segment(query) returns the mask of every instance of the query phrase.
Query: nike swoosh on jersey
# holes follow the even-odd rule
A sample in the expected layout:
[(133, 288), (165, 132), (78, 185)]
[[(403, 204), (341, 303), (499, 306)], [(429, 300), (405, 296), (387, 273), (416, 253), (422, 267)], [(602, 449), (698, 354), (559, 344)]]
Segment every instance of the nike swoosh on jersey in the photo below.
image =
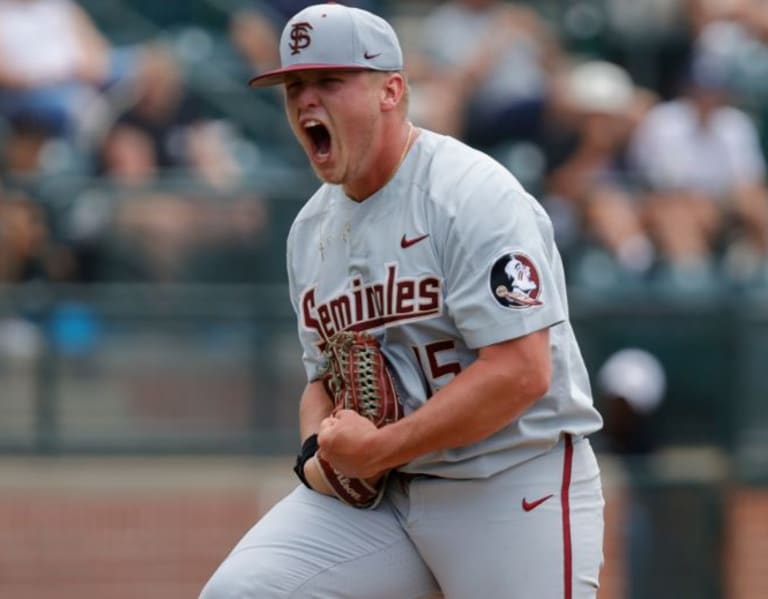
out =
[(524, 498), (522, 500), (522, 507), (525, 512), (529, 512), (537, 507), (552, 497), (553, 497), (553, 494), (549, 494), (536, 500), (529, 502)]
[(411, 239), (407, 239), (405, 234), (402, 236), (400, 244), (403, 249), (407, 248), (429, 237), (429, 233)]
[(364, 54), (365, 59), (371, 60), (381, 55), (381, 53), (370, 53), (366, 51)]

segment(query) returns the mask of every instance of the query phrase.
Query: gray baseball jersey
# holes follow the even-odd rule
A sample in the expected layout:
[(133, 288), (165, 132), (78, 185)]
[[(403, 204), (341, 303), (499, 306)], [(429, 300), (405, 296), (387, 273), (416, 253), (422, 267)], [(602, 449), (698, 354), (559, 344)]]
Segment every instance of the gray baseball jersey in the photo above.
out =
[(502, 165), (454, 139), (423, 129), (392, 180), (360, 204), (348, 198), (339, 185), (323, 184), (297, 215), (289, 234), (287, 255), (291, 300), (298, 317), (304, 364), (310, 381), (318, 377), (323, 364), (321, 346), (328, 337), (342, 329), (367, 330), (378, 337), (394, 371), (406, 414), (419, 408), (438, 390), (476, 359), (478, 348), (549, 328), (552, 354), (552, 380), (548, 392), (516, 420), (483, 441), (422, 456), (400, 469), (452, 478), (486, 478), (553, 448), (564, 431), (581, 437), (601, 428), (601, 418), (593, 406), (587, 372), (568, 319), (564, 273), (547, 214)]

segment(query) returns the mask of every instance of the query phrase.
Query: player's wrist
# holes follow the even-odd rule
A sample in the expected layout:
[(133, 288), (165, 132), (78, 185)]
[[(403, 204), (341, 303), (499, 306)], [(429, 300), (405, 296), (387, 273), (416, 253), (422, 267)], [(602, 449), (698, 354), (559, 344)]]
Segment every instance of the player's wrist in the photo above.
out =
[(313, 488), (310, 482), (307, 478), (307, 470), (308, 462), (313, 459), (318, 449), (318, 435), (315, 433), (310, 435), (304, 440), (298, 453), (296, 459), (293, 469), (294, 472), (302, 483), (309, 488)]
[(401, 428), (400, 424), (402, 420), (397, 423), (390, 424), (377, 429), (368, 444), (367, 454), (371, 457), (368, 466), (369, 471), (376, 472), (380, 477), (390, 470), (402, 465), (406, 460), (401, 457), (399, 449), (403, 439), (397, 433), (395, 428)]
[(308, 488), (319, 493), (329, 495), (334, 495), (333, 490), (326, 481), (321, 472), (317, 457), (318, 445), (318, 435), (315, 433), (307, 437), (302, 444), (300, 452), (297, 456), (293, 470), (301, 482)]
[(335, 496), (333, 490), (328, 483), (322, 473), (320, 465), (316, 454), (306, 462), (304, 472), (307, 486), (311, 489), (319, 493), (331, 496)]

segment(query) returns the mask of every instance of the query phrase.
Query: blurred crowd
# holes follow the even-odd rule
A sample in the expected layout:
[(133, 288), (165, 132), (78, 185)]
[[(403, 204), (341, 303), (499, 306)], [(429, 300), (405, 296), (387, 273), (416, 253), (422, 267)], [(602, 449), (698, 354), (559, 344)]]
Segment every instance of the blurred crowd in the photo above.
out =
[[(768, 5), (764, 0), (505, 1), (501, 0), (374, 0), (350, 3), (388, 16), (402, 37), (411, 89), (411, 116), (413, 123), (455, 136), (492, 154), (521, 179), (550, 213), (572, 284), (605, 289), (630, 286), (719, 291), (768, 285), (768, 198), (765, 151), (768, 146)], [(119, 23), (151, 22), (157, 2), (112, 2), (135, 19), (92, 12), (96, 4), (71, 0), (0, 0), (0, 284), (39, 280), (80, 283), (125, 281), (250, 283), (277, 277), (269, 197), (258, 183), (274, 168), (304, 168), (296, 147), (281, 128), (280, 92), (247, 89), (248, 76), (276, 65), (278, 36), (288, 17), (310, 2), (295, 0), (210, 0), (205, 4), (221, 13), (215, 24), (181, 6), (132, 38)]]

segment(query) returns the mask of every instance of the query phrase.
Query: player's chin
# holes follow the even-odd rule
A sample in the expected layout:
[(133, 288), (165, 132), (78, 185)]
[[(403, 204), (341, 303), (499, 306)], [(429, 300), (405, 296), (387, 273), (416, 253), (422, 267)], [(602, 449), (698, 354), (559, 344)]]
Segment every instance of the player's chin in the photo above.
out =
[(317, 162), (310, 157), (310, 162), (313, 170), (318, 178), (326, 183), (333, 184), (339, 184), (343, 182), (341, 171), (336, 164), (330, 161)]

